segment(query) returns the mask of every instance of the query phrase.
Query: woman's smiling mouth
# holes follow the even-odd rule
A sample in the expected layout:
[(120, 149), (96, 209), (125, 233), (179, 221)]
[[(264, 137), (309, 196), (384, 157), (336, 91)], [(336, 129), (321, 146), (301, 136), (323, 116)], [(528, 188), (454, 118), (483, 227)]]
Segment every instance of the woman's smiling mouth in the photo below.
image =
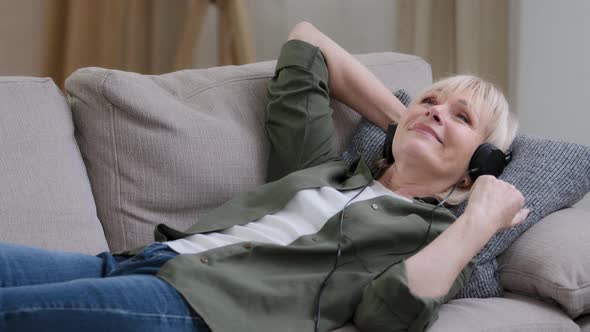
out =
[(422, 123), (419, 123), (413, 127), (413, 130), (429, 135), (436, 139), (438, 142), (442, 144), (443, 143), (442, 141), (434, 129)]

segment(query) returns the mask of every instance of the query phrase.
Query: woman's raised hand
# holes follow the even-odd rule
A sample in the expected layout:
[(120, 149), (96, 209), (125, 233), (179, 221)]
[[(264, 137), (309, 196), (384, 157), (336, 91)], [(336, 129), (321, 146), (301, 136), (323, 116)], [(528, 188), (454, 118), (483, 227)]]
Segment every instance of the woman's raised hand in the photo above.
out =
[(512, 185), (506, 182), (489, 175), (483, 175), (476, 180), (472, 187), (467, 207), (464, 214), (468, 216), (474, 223), (497, 232), (504, 230), (524, 222), (530, 211), (523, 208), (524, 204), (524, 198), (521, 192)]

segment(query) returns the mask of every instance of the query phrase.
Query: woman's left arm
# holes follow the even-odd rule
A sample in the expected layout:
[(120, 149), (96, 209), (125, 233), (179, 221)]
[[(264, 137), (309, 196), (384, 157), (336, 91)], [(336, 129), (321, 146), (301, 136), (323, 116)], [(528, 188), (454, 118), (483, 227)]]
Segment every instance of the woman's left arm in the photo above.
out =
[(419, 296), (430, 296), (434, 297), (446, 294), (459, 274), (467, 264), (485, 245), (494, 234), (500, 231), (514, 226), (523, 222), (529, 213), (528, 209), (523, 209), (524, 198), (520, 192), (512, 185), (489, 175), (485, 175), (478, 178), (473, 186), (465, 213), (460, 217), (428, 245), (406, 261), (409, 287), (413, 293)]
[(354, 57), (308, 22), (300, 22), (290, 32), (289, 39), (299, 39), (319, 47), (326, 60), (328, 66), (330, 95), (348, 106), (373, 123), (385, 130), (391, 122), (398, 123), (400, 115), (407, 109), (379, 79)]
[(469, 203), (463, 215), (459, 218), (429, 244), (412, 256), (395, 264), (378, 276), (367, 285), (354, 317), (355, 324), (362, 331), (423, 331), (428, 324), (435, 319), (440, 306), (453, 298), (468, 281), (475, 263), (474, 257), (496, 232), (522, 223), (528, 214), (528, 209), (522, 209), (524, 201), (522, 194), (510, 184), (487, 175), (478, 178), (473, 186)]

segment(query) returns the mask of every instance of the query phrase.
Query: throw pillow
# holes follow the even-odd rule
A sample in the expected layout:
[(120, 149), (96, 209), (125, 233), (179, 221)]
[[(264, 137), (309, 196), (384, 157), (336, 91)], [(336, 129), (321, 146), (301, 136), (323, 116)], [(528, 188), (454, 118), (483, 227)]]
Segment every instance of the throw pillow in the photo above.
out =
[[(499, 178), (512, 184), (521, 191), (525, 198), (525, 207), (532, 209), (524, 223), (495, 234), (477, 256), (481, 264), (488, 264), (486, 269), (491, 269), (489, 263), (508, 248), (520, 235), (537, 222), (546, 216), (565, 207), (570, 207), (583, 198), (590, 189), (590, 148), (578, 144), (546, 139), (525, 135), (518, 135), (512, 145), (513, 159)], [(502, 294), (496, 270), (495, 292), (490, 288), (479, 288), (474, 285), (485, 284), (480, 275), (475, 275), (463, 290), (459, 293), (457, 297), (488, 297), (493, 294)], [(449, 210), (458, 216), (465, 210), (466, 202)]]
[(502, 285), (507, 290), (533, 297), (539, 298), (548, 302), (556, 302), (570, 318), (575, 318), (581, 315), (590, 313), (590, 256), (586, 253), (590, 252), (590, 222), (590, 211), (577, 208), (567, 208), (551, 214), (522, 234), (502, 255), (498, 256), (498, 262), (501, 266), (499, 274)]
[[(504, 295), (498, 276), (498, 266), (496, 259), (517, 237), (538, 221), (549, 214), (565, 207), (571, 206), (580, 200), (590, 189), (590, 148), (578, 144), (546, 139), (527, 135), (518, 135), (512, 145), (513, 159), (499, 178), (512, 184), (520, 190), (526, 199), (525, 207), (532, 209), (526, 221), (520, 225), (495, 234), (475, 258), (479, 261), (474, 268), (471, 278), (467, 285), (457, 294), (456, 298), (484, 298)], [(380, 128), (363, 118), (354, 133), (349, 147), (341, 154), (341, 158), (348, 163), (353, 161), (362, 155), (375, 171), (373, 164), (375, 160), (382, 157), (382, 148), (386, 133)], [(449, 209), (458, 217), (464, 212), (466, 202)], [(396, 91), (395, 96), (402, 96), (405, 91)]]

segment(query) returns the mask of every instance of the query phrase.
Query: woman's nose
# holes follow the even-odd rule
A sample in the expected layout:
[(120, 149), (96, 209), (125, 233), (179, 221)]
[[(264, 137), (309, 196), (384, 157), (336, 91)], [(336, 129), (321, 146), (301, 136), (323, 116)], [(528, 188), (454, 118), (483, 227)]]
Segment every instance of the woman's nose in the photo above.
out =
[(438, 114), (433, 114), (433, 117), (435, 121), (440, 123), (441, 121), (441, 119)]
[(442, 124), (442, 118), (440, 112), (440, 110), (435, 106), (431, 107), (430, 107), (427, 112), (426, 115), (428, 117), (432, 116), (432, 117), (437, 123)]

